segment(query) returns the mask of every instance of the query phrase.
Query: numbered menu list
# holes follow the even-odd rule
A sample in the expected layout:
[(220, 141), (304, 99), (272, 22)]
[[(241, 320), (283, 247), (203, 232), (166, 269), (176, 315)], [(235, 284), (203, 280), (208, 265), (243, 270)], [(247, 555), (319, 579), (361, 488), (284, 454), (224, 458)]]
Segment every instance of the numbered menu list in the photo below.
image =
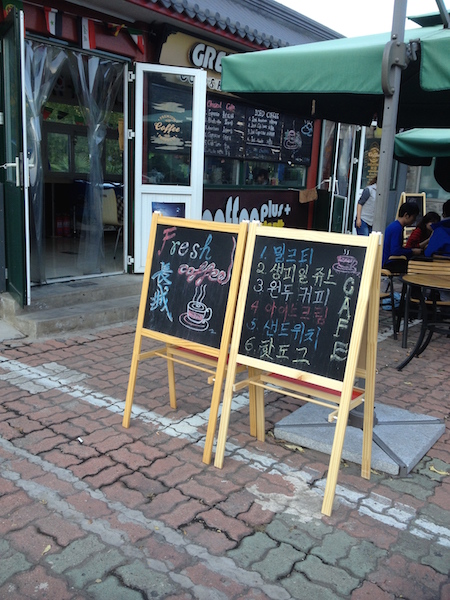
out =
[(253, 109), (247, 108), (247, 115), (246, 155), (249, 158), (279, 158), (281, 150), (282, 121), (280, 117), (280, 113), (272, 111), (267, 111), (260, 109)]
[(273, 365), (281, 365), (342, 381), (344, 375), (366, 248), (317, 243), (294, 240), (287, 241), (259, 236), (256, 241), (252, 265), (239, 350), (239, 354), (262, 360)]

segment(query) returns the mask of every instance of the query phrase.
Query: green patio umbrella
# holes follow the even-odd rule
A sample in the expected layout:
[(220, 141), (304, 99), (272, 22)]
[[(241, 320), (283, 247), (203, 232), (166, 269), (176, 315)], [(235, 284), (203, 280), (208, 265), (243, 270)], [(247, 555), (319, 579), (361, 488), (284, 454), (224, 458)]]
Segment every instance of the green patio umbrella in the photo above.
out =
[(430, 166), (434, 157), (435, 159), (434, 174), (436, 180), (444, 190), (450, 191), (450, 129), (441, 128), (443, 129), (430, 128), (426, 129), (417, 128), (399, 133), (395, 136), (394, 147), (394, 155), (397, 160), (409, 165), (417, 165)]
[(282, 111), (292, 112), (307, 118), (316, 118), (368, 126), (375, 118), (383, 128), (378, 176), (374, 230), (384, 231), (388, 217), (389, 184), (394, 146), (394, 136), (398, 127), (450, 127), (450, 20), (442, 0), (436, 0), (444, 26), (436, 26), (405, 31), (406, 10), (407, 0), (395, 0), (392, 29), (391, 33), (322, 42), (273, 50), (235, 55), (224, 58), (222, 64), (222, 89)]
[[(390, 39), (390, 33), (360, 37), (339, 39), (271, 50), (227, 56), (222, 61), (222, 89), (282, 111), (293, 112), (303, 116), (368, 126), (373, 119), (382, 119), (384, 100), (382, 64), (386, 46)], [(401, 128), (450, 126), (450, 30), (439, 26), (405, 30), (406, 58), (398, 51), (399, 62), (405, 61), (405, 67), (402, 71), (397, 124)], [(392, 45), (391, 57), (395, 63), (397, 48)]]
[(394, 154), (399, 161), (407, 164), (430, 165), (433, 157), (446, 157), (450, 158), (450, 129), (444, 129), (431, 128), (425, 129), (419, 128), (415, 128), (397, 134), (395, 137), (394, 148)]

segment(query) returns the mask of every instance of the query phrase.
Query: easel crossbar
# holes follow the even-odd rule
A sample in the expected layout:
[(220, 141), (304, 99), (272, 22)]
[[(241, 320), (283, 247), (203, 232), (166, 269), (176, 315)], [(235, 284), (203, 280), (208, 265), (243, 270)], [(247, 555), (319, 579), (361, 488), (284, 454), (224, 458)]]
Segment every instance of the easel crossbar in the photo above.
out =
[[(162, 352), (154, 352), (152, 356), (157, 356), (165, 359), (174, 363), (193, 368), (206, 373), (210, 375), (215, 375), (216, 371), (202, 366), (195, 361), (191, 362), (177, 358), (173, 355)], [(216, 365), (218, 361), (213, 361), (215, 362), (211, 362), (212, 365)]]
[[(283, 387), (276, 383), (271, 381), (265, 381), (268, 379), (262, 375), (243, 380), (234, 386), (232, 390), (237, 391), (245, 387), (252, 385), (270, 391), (274, 391), (302, 401), (309, 402), (328, 408), (333, 409), (333, 413), (330, 416), (334, 417), (337, 413), (340, 398), (337, 398), (335, 394), (330, 393), (328, 398), (326, 392), (323, 398), (320, 399), (307, 393), (296, 391), (293, 388)], [(351, 409), (361, 404), (364, 399), (364, 390), (354, 389), (361, 393), (354, 397), (350, 404)], [(302, 384), (297, 384), (299, 388)]]

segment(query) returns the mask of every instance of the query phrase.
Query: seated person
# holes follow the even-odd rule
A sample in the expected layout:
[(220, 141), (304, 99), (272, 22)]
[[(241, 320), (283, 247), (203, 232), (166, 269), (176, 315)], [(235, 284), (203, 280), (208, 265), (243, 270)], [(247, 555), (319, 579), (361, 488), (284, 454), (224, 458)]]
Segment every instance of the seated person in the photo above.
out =
[(267, 169), (260, 169), (257, 173), (254, 182), (257, 185), (268, 185), (269, 181), (269, 174)]
[(425, 250), (425, 256), (430, 257), (434, 254), (438, 254), (446, 256), (450, 256), (450, 200), (447, 200), (443, 206), (443, 220), (432, 225), (433, 232), (429, 240), (429, 242)]
[(398, 264), (394, 265), (388, 261), (390, 256), (404, 256), (408, 259), (414, 255), (418, 255), (422, 253), (422, 249), (418, 248), (403, 248), (403, 230), (405, 226), (411, 226), (419, 213), (419, 206), (413, 202), (406, 202), (400, 206), (397, 219), (386, 228), (384, 238), (382, 264), (383, 268), (398, 272), (399, 270), (406, 271), (406, 260), (403, 269), (398, 269)]
[(433, 231), (432, 224), (440, 222), (440, 217), (437, 212), (430, 211), (420, 221), (417, 226), (412, 232), (408, 238), (405, 245), (406, 248), (420, 248), (424, 249), (428, 245), (428, 241)]

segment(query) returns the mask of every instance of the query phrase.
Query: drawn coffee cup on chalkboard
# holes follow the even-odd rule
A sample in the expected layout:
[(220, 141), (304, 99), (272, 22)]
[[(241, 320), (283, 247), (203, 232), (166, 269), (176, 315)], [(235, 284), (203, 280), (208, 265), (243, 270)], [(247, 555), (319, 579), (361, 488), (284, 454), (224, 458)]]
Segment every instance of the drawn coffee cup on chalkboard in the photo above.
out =
[(206, 294), (206, 285), (196, 288), (193, 299), (187, 303), (187, 311), (178, 317), (182, 325), (190, 329), (198, 331), (203, 331), (209, 328), (209, 321), (212, 316), (212, 309), (206, 305), (203, 301)]
[(296, 150), (302, 148), (302, 141), (300, 133), (292, 129), (285, 132), (284, 139), (284, 147), (289, 150)]
[(349, 255), (339, 255), (337, 258), (337, 262), (333, 266), (333, 270), (339, 273), (358, 274), (357, 269), (358, 262), (357, 259)]

